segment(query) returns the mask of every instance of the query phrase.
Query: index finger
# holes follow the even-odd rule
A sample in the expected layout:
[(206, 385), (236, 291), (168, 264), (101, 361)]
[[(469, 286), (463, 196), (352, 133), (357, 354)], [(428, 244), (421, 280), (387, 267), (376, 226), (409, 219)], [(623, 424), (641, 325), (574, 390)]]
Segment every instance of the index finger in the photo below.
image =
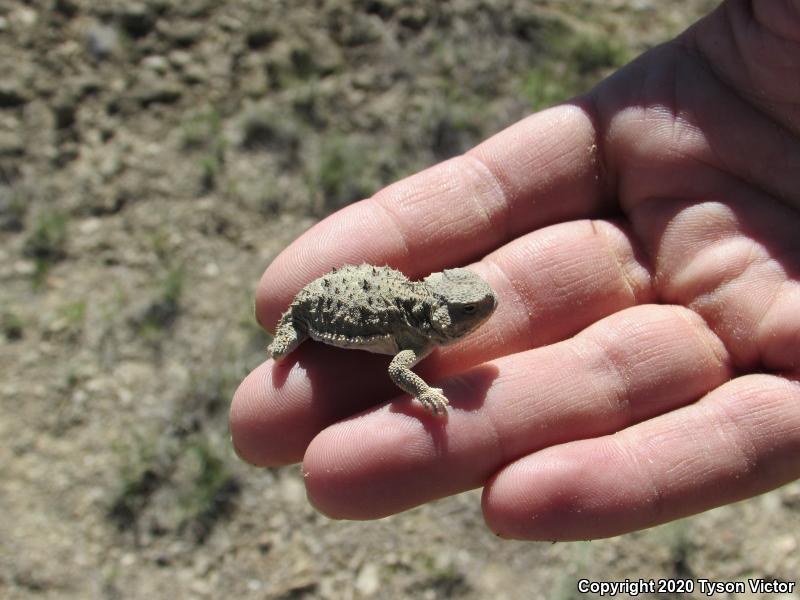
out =
[(368, 199), (355, 203), (321, 221), (285, 249), (264, 272), (257, 291), (256, 314), (260, 323), (271, 330), (296, 293), (309, 282), (336, 266), (364, 263), (389, 264), (413, 278), (447, 267), (466, 264), (525, 232), (556, 222), (594, 216), (600, 212), (602, 201), (594, 128), (588, 112), (576, 104), (559, 106), (528, 117), (492, 137), (465, 154), (443, 162), (389, 186)]

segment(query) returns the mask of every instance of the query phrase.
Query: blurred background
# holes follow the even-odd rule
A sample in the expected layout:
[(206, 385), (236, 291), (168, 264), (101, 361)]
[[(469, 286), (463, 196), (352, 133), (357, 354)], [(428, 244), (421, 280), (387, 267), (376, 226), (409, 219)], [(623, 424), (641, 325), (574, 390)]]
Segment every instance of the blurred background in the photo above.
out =
[(242, 375), (265, 358), (266, 337), (253, 320), (253, 293), (262, 270), (283, 247), (321, 217), (408, 174), (459, 153), (530, 112), (578, 94), (642, 51), (676, 34), (716, 3), (706, 0), (452, 0), (230, 0), (0, 1), (0, 598), (468, 598), (522, 599), (579, 597), (575, 580), (674, 577), (732, 580), (760, 576), (795, 580), (800, 572), (800, 484), (658, 528), (607, 540), (578, 543), (520, 543), (497, 540), (482, 524), (478, 492), (462, 494), (374, 523), (333, 522), (308, 506), (299, 468), (255, 469), (236, 459), (226, 429), (229, 400)]

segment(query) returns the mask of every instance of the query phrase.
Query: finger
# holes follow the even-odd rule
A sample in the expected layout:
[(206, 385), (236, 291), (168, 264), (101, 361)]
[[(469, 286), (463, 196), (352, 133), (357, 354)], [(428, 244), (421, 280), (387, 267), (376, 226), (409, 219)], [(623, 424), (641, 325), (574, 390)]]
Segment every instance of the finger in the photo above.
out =
[(325, 427), (345, 417), (362, 411), (397, 394), (397, 389), (390, 381), (387, 371), (390, 357), (358, 351), (345, 352), (322, 344), (304, 344), (278, 365), (271, 359), (255, 368), (239, 386), (232, 401), (229, 424), (233, 444), (239, 457), (256, 466), (277, 466), (299, 462), (311, 440)]
[(634, 225), (644, 240), (653, 240), (650, 251), (656, 258), (654, 268), (657, 294), (662, 301), (687, 306), (702, 316), (729, 349), (735, 363), (741, 370), (796, 371), (800, 366), (800, 271), (799, 216), (793, 211), (759, 194), (724, 189), (724, 201), (689, 202), (672, 200), (654, 200), (632, 214)]
[[(499, 296), (499, 307), (488, 323), (463, 340), (432, 355), (415, 370), (427, 381), (434, 381), (493, 358), (562, 340), (605, 316), (653, 298), (650, 276), (623, 226), (603, 221), (585, 221), (556, 225), (531, 233), (501, 248), (473, 267), (486, 279)], [(234, 442), (243, 458), (257, 465), (272, 465), (299, 461), (312, 438), (326, 426), (398, 395), (387, 376), (388, 357), (376, 357), (367, 353), (315, 348), (312, 343), (302, 345), (276, 372), (286, 381), (276, 383), (273, 378), (274, 363), (270, 361), (259, 367), (242, 383), (233, 400), (230, 424)]]
[(729, 382), (708, 394), (700, 402), (644, 422), (610, 436), (573, 442), (543, 450), (514, 462), (498, 473), (484, 490), (483, 507), (488, 526), (502, 537), (557, 540), (587, 539), (616, 535), (651, 526), (755, 495), (800, 477), (800, 384), (770, 375), (748, 375)]
[(345, 208), (314, 226), (279, 255), (263, 274), (257, 293), (256, 309), (258, 321), (271, 330), (296, 293), (306, 284), (336, 266), (361, 263), (388, 264), (413, 277), (472, 261), (524, 232), (555, 222), (596, 215), (600, 212), (601, 196), (598, 181), (593, 126), (584, 111), (574, 106), (561, 106), (534, 115), (501, 132), (466, 154), (444, 162), (383, 189), (371, 198)]
[(343, 518), (379, 518), (437, 498), (480, 486), (504, 464), (551, 445), (615, 432), (631, 424), (691, 402), (731, 377), (724, 347), (697, 316), (683, 308), (647, 305), (616, 313), (569, 340), (554, 345), (499, 359), (442, 385), (454, 407), (446, 422), (422, 418), (416, 408), (400, 403), (335, 424), (320, 433), (310, 444), (303, 461), (309, 498), (324, 513)]
[(521, 237), (487, 256), (473, 267), (498, 294), (500, 299), (496, 313), (491, 321), (453, 346), (446, 346), (418, 369), (421, 374), (442, 377), (494, 358), (564, 340), (593, 323), (617, 311), (654, 300), (650, 270), (629, 231), (620, 223), (599, 220), (571, 222), (547, 227)]

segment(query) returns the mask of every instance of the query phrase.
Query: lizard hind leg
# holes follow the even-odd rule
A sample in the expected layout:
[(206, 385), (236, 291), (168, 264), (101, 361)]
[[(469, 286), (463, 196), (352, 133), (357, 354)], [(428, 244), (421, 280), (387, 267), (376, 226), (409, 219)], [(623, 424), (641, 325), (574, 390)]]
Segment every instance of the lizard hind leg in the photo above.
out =
[(275, 335), (270, 345), (268, 346), (267, 351), (271, 358), (277, 361), (280, 360), (290, 353), (308, 337), (307, 333), (297, 325), (292, 316), (291, 310), (287, 310), (282, 316), (277, 326)]

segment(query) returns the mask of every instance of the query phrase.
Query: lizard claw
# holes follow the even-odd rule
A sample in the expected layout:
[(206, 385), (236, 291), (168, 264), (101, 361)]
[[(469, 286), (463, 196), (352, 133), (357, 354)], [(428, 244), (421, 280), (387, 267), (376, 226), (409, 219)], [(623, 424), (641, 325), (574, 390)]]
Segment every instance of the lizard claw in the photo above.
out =
[(417, 399), (424, 407), (435, 415), (447, 413), (448, 399), (443, 394), (441, 388), (430, 388), (418, 396)]

